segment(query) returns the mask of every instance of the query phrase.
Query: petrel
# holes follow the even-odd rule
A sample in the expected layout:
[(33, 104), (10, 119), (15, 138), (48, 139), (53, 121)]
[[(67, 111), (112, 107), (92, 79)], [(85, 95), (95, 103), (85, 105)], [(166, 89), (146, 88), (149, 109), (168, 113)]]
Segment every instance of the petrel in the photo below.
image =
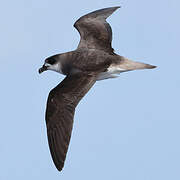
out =
[(73, 124), (73, 120), (76, 106), (98, 79), (99, 80), (118, 77), (118, 73), (140, 69), (151, 69), (157, 67), (155, 66), (139, 62), (135, 62), (115, 53), (111, 45), (112, 39), (112, 31), (110, 26), (105, 20), (116, 10), (121, 7), (109, 7), (111, 8), (106, 8), (95, 11), (81, 17), (75, 22), (74, 26), (80, 34), (80, 41), (76, 50), (52, 56), (47, 58), (43, 66), (39, 69), (39, 73), (48, 70), (55, 71), (66, 76), (64, 80), (58, 84), (55, 88), (50, 91), (48, 98), (45, 118), (46, 120), (48, 140), (49, 146), (53, 161), (57, 169), (61, 171), (64, 165), (65, 160), (70, 140)]

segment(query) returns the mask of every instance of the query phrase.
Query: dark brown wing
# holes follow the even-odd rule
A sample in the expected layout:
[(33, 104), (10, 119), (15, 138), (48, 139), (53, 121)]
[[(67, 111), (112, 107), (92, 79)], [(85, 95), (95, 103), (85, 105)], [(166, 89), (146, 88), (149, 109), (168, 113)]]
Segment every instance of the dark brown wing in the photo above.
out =
[(48, 140), (51, 154), (55, 165), (58, 170), (61, 171), (64, 165), (64, 163), (66, 156), (67, 151), (70, 140), (73, 123), (73, 120), (75, 109), (78, 103), (82, 98), (94, 84), (97, 78), (93, 75), (84, 74), (80, 73), (82, 74), (76, 74), (71, 76), (67, 76), (63, 81), (50, 92), (47, 103), (46, 116), (46, 120)]
[(81, 37), (80, 42), (78, 46), (78, 48), (83, 48), (96, 49), (103, 50), (109, 53), (113, 53), (113, 50), (111, 46), (112, 38), (112, 30), (110, 26), (106, 21), (106, 20), (115, 10), (119, 8), (120, 7), (110, 7), (112, 8), (107, 8), (95, 11), (83, 16), (75, 22), (74, 26), (79, 32)]

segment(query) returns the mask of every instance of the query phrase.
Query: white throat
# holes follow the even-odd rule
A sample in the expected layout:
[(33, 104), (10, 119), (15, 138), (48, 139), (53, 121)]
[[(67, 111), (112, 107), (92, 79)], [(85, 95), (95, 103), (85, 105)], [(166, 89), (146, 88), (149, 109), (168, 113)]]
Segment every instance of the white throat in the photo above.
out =
[(57, 63), (52, 65), (48, 63), (44, 63), (46, 64), (44, 65), (48, 67), (48, 70), (51, 70), (57, 72), (61, 74), (63, 74), (61, 64), (60, 62)]

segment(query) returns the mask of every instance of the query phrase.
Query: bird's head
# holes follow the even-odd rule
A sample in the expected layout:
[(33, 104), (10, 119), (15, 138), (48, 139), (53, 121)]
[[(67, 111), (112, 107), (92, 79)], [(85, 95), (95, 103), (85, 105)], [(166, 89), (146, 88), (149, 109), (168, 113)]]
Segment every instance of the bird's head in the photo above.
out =
[(61, 70), (60, 63), (55, 56), (51, 56), (53, 57), (50, 57), (46, 59), (45, 60), (44, 64), (43, 65), (39, 70), (39, 73), (41, 73), (47, 70), (52, 70), (53, 71), (60, 72), (61, 74)]

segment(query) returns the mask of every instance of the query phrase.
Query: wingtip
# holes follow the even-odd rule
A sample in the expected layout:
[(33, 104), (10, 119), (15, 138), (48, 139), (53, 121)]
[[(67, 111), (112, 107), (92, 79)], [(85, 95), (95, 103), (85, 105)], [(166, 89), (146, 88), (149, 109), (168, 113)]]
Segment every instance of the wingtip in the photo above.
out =
[(61, 172), (63, 170), (64, 164), (63, 165), (59, 165), (59, 166), (55, 164), (56, 167), (59, 172)]
[(104, 8), (107, 9), (112, 9), (116, 10), (122, 7), (120, 6), (113, 6), (115, 7)]
[(115, 6), (114, 8), (118, 9), (122, 7), (123, 6)]
[(61, 172), (63, 168), (57, 168), (58, 171)]

